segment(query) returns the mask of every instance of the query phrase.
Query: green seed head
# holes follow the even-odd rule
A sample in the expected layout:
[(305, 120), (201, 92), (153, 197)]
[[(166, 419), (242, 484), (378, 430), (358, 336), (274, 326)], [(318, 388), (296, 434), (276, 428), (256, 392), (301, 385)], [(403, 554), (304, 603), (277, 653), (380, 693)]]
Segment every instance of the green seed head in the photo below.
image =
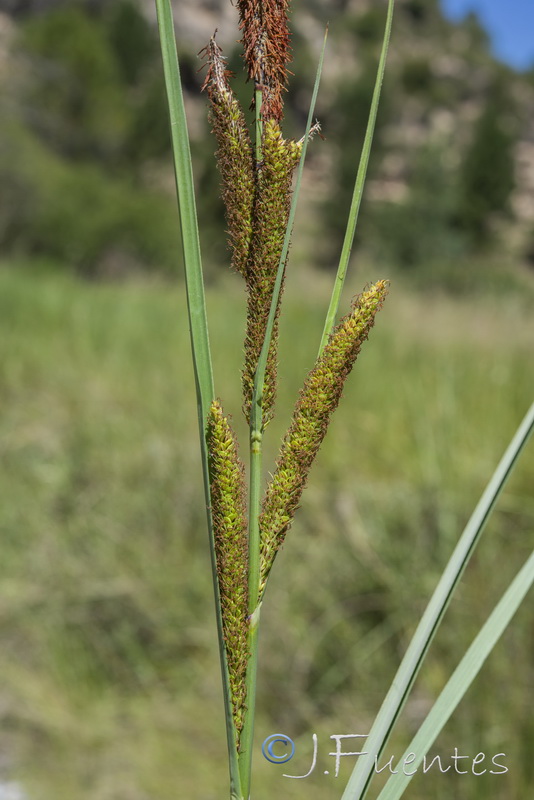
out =
[[(284, 139), (278, 123), (268, 119), (263, 126), (262, 153), (262, 162), (258, 171), (256, 197), (254, 206), (253, 233), (247, 271), (247, 326), (245, 340), (245, 364), (243, 374), (244, 411), (248, 421), (253, 391), (255, 371), (265, 336), (273, 291), (283, 246), (290, 208), (292, 176), (301, 154), (302, 143)], [(271, 419), (276, 393), (277, 344), (278, 340), (278, 310), (268, 355), (263, 394), (263, 416), (265, 424)]]
[(295, 408), (291, 424), (282, 444), (276, 470), (267, 488), (260, 519), (261, 543), (261, 559), (260, 599), (263, 593), (267, 579), (275, 557), (283, 542), (297, 508), (312, 464), (326, 433), (331, 416), (339, 403), (344, 383), (353, 366), (361, 347), (374, 323), (376, 314), (383, 304), (387, 291), (387, 282), (379, 281), (353, 300), (351, 313), (344, 317), (334, 329), (327, 344), (306, 379)]
[(246, 695), (246, 674), (248, 658), (248, 590), (247, 586), (248, 566), (247, 533), (244, 468), (238, 456), (236, 439), (219, 402), (214, 400), (210, 409), (207, 427), (207, 437), (211, 490), (212, 513), (220, 599), (232, 703), (233, 718), (237, 736), (236, 746), (239, 747), (239, 739), (243, 724)]
[(245, 276), (252, 232), (252, 218), (255, 187), (253, 148), (243, 112), (228, 83), (228, 73), (225, 67), (221, 52), (213, 37), (204, 52), (207, 58), (208, 71), (203, 88), (207, 89), (211, 105), (210, 118), (218, 144), (216, 156), (222, 182), (222, 196), (225, 206), (233, 268)]

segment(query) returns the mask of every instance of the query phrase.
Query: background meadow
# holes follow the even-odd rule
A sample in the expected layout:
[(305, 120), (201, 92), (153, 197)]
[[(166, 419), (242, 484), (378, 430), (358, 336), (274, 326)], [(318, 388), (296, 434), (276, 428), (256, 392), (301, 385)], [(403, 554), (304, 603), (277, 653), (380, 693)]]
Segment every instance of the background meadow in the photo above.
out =
[[(19, 782), (29, 800), (165, 800), (180, 797), (214, 800), (226, 793), (226, 751), (188, 330), (159, 75), (151, 21), (136, 4), (51, 4), (44, 14), (0, 18), (9, 40), (0, 71), (4, 114), (0, 128), (0, 231), (3, 253), (0, 274), (0, 777)], [(519, 168), (530, 140), (525, 121), (534, 90), (531, 73), (516, 74), (492, 59), (475, 19), (454, 25), (441, 19), (437, 3), (419, 4), (399, 2), (391, 71), (355, 261), (343, 305), (371, 279), (391, 277), (391, 293), (351, 376), (267, 593), (261, 639), (254, 798), (339, 798), (353, 759), (342, 759), (340, 778), (334, 778), (331, 734), (366, 733), (418, 619), (461, 530), (533, 396), (532, 237), (526, 178)], [(341, 143), (356, 124), (344, 119), (366, 103), (366, 63), (373, 64), (378, 25), (371, 10), (348, 6), (344, 20), (332, 25), (331, 58), (353, 36), (361, 65), (341, 84), (334, 65), (327, 79), (323, 111), (328, 141), (314, 146), (295, 238), (282, 318), (278, 414), (266, 433), (266, 464), (272, 464), (300, 385), (316, 354), (330, 289), (340, 209), (332, 182), (349, 170)], [(534, 784), (533, 660), (534, 634), (531, 599), (526, 601), (433, 750), (447, 762), (455, 747), (464, 755), (505, 753), (506, 775), (419, 774), (409, 790), (414, 800), (508, 800), (526, 797)], [(525, 450), (451, 607), (387, 753), (399, 756), (476, 631), (532, 548), (534, 449)], [(198, 100), (197, 62), (183, 48), (204, 232), (209, 314), (217, 392), (231, 413), (241, 442), (246, 442), (239, 397), (245, 303), (240, 280), (225, 270), (224, 223), (212, 194), (218, 182)], [(294, 65), (296, 87), (288, 102), (300, 136), (300, 110), (313, 72), (314, 38), (303, 38), (307, 17), (297, 8), (295, 50), (307, 56)], [(270, 764), (260, 755), (263, 738), (280, 730), (296, 740), (297, 756), (283, 767)], [(451, 80), (437, 80), (427, 54), (413, 49), (420, 41), (452, 53), (460, 64)], [(481, 175), (498, 162), (502, 171), (493, 209), (469, 199)], [(431, 121), (445, 108), (458, 120), (460, 135), (438, 137)], [(305, 774), (311, 762), (313, 732), (319, 736), (319, 763), (310, 778), (290, 781), (281, 774)], [(470, 148), (477, 135), (495, 144), (480, 166)], [(129, 43), (135, 38), (145, 66), (136, 73)], [(312, 20), (333, 13), (327, 2), (314, 4)], [(416, 130), (425, 133), (413, 153), (404, 146)], [(521, 109), (505, 106), (520, 96)]]

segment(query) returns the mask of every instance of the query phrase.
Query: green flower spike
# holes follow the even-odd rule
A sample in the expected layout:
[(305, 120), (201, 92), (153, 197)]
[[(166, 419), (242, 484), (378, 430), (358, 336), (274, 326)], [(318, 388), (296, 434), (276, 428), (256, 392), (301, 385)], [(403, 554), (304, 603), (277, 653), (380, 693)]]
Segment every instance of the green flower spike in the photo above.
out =
[(332, 413), (339, 403), (344, 383), (351, 370), (358, 355), (362, 344), (367, 338), (377, 313), (382, 306), (387, 292), (387, 282), (381, 280), (353, 300), (351, 313), (344, 317), (334, 329), (327, 344), (306, 379), (295, 408), (291, 424), (282, 444), (276, 470), (267, 488), (260, 518), (261, 546), (260, 565), (260, 600), (263, 594), (268, 576), (276, 555), (283, 542), (297, 508), (312, 464), (326, 433)]
[[(245, 337), (245, 363), (243, 373), (244, 412), (248, 421), (253, 391), (255, 371), (265, 336), (271, 301), (290, 211), (291, 187), (293, 172), (299, 160), (302, 148), (302, 141), (284, 140), (278, 122), (267, 120), (263, 127), (262, 150), (262, 161), (258, 169), (257, 192), (254, 208), (254, 230), (247, 272), (248, 303), (247, 308), (247, 325)], [(271, 419), (275, 399), (277, 358), (278, 324), (275, 320), (267, 362), (263, 395), (263, 417), (265, 424)]]
[(234, 724), (237, 736), (236, 746), (239, 750), (239, 738), (242, 730), (246, 696), (246, 674), (248, 659), (248, 591), (247, 584), (248, 566), (247, 533), (244, 468), (238, 456), (236, 440), (219, 402), (215, 399), (211, 406), (208, 418), (207, 430), (213, 523), (219, 588), (224, 636), (228, 666)]
[(232, 267), (245, 276), (252, 232), (252, 216), (255, 187), (253, 148), (243, 112), (228, 83), (229, 72), (225, 68), (221, 51), (213, 36), (203, 52), (207, 58), (208, 71), (203, 87), (207, 89), (211, 105), (210, 118), (218, 144), (216, 156), (222, 180), (222, 196), (226, 211), (230, 246), (232, 250)]

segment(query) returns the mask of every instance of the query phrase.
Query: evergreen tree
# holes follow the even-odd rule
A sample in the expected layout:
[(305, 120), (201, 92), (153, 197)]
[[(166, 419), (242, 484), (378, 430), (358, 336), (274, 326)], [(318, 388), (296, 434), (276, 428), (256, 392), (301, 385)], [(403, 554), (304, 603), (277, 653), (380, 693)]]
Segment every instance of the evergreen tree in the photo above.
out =
[(489, 237), (491, 216), (509, 211), (509, 199), (514, 186), (514, 152), (515, 137), (506, 124), (507, 102), (501, 89), (494, 89), (491, 94), (481, 115), (476, 124), (472, 141), (465, 155), (460, 175), (459, 196), (459, 224), (468, 234), (476, 245), (483, 245)]

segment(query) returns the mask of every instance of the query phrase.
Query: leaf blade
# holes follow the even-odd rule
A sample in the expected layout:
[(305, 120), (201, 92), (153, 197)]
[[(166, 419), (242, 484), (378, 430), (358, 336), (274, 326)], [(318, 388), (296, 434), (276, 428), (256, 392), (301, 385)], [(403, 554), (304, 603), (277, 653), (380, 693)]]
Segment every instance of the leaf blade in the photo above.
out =
[(339, 263), (319, 349), (319, 355), (324, 349), (334, 325), (351, 254), (366, 176), (374, 133), (391, 34), (394, 6), (394, 0), (388, 0), (388, 6), (385, 30), (366, 132), (358, 169)]
[[(380, 756), (403, 707), (435, 634), (442, 620), (453, 593), (482, 534), (486, 522), (501, 492), (534, 428), (534, 402), (524, 418), (497, 467), (462, 534), (420, 621), (380, 709), (366, 741), (366, 746), (373, 756)], [(362, 759), (355, 766), (341, 800), (363, 800), (373, 777), (373, 764)]]
[(231, 796), (233, 800), (242, 800), (242, 795), (237, 753), (235, 729), (233, 721), (230, 685), (224, 638), (211, 507), (211, 497), (206, 436), (206, 427), (209, 409), (214, 398), (214, 388), (198, 226), (189, 140), (174, 29), (171, 0), (156, 0), (156, 6), (170, 122), (173, 156), (185, 271), (187, 304), (197, 400), (199, 431), (213, 583), (225, 712), (225, 717), (229, 759)]
[(191, 342), (202, 418), (205, 422), (214, 393), (200, 246), (189, 140), (173, 23), (172, 8), (169, 0), (156, 0), (163, 63), (168, 102), (174, 165), (184, 260)]
[[(421, 762), (461, 700), (504, 631), (534, 582), (534, 551), (515, 578), (470, 646), (433, 706), (402, 758), (402, 764), (407, 756), (415, 754), (416, 758), (410, 762), (410, 771), (416, 771)], [(399, 800), (412, 778), (413, 774), (407, 774), (404, 770), (390, 776), (386, 785), (376, 800)]]

